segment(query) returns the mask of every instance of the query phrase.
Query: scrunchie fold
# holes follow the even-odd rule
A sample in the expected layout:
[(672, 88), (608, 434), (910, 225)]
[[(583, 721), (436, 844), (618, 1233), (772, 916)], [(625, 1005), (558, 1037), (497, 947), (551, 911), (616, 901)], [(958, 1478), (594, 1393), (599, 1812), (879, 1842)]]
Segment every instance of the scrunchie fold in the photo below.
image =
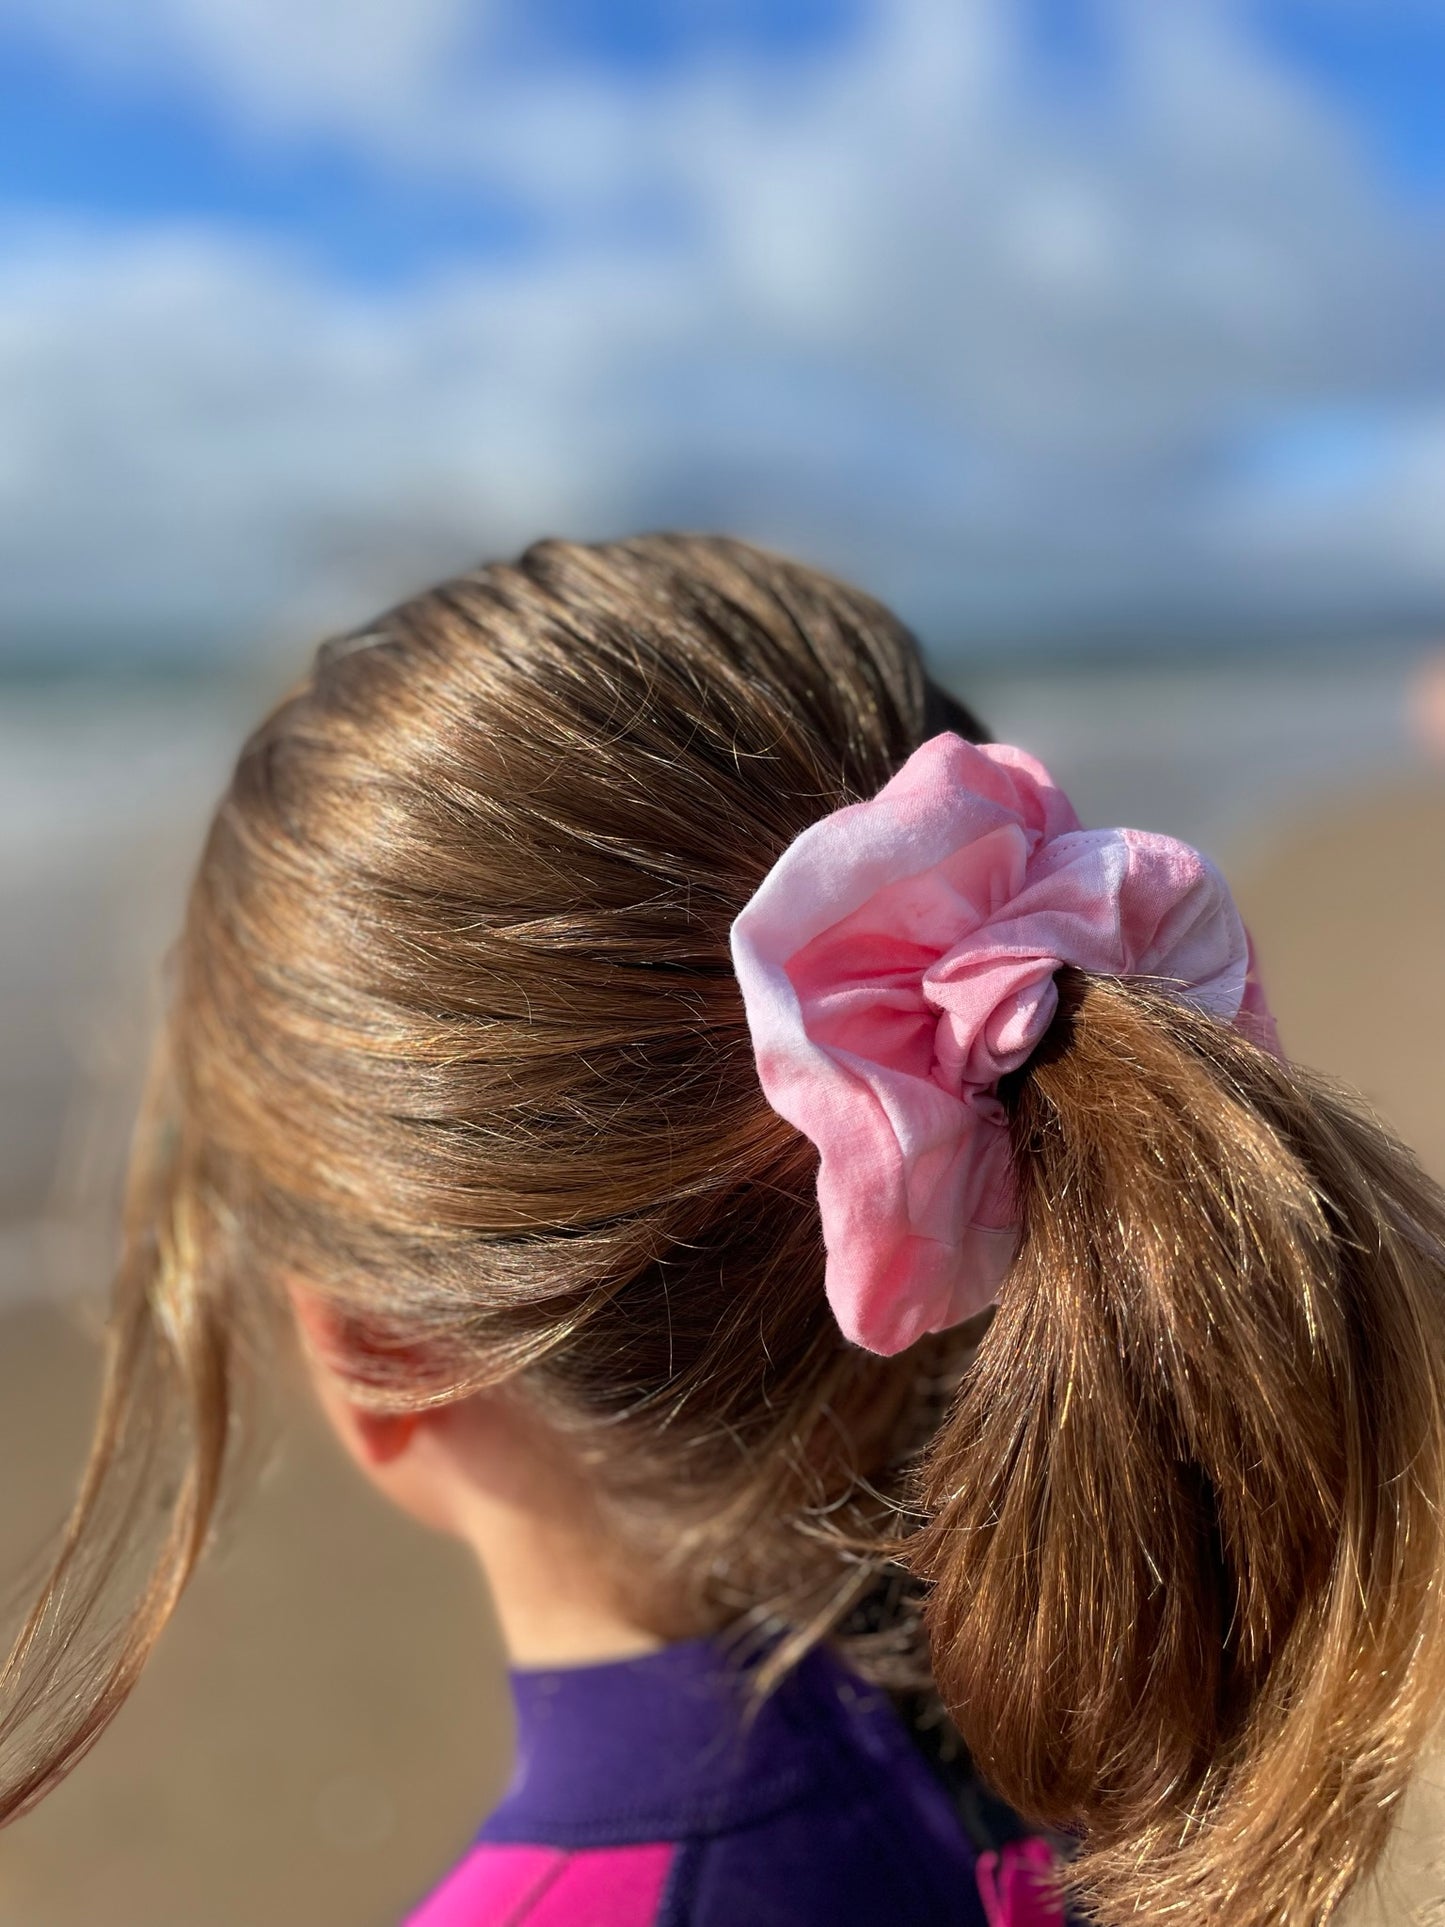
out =
[(876, 797), (838, 810), (805, 829), (782, 854), (732, 925), (732, 949), (763, 1089), (772, 1107), (816, 1144), (828, 1299), (847, 1338), (884, 1355), (972, 1316), (995, 1298), (1017, 1244), (1017, 1213), (1008, 1134), (997, 1079), (1026, 1062), (1058, 1006), (1054, 974), (1063, 963), (1101, 974), (1150, 977), (1278, 1050), (1248, 936), (1223, 877), (1204, 855), (1176, 839), (1130, 829), (1085, 830), (1044, 767), (1021, 749), (941, 733), (921, 746)]

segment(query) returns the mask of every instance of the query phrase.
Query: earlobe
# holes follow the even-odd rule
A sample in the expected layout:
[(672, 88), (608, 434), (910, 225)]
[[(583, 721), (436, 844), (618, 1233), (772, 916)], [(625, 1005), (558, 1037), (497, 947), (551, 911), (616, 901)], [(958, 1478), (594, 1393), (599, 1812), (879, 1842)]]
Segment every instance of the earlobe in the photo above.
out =
[(368, 1463), (379, 1466), (393, 1462), (408, 1449), (419, 1423), (420, 1415), (416, 1413), (383, 1413), (354, 1409), (352, 1421), (360, 1449)]

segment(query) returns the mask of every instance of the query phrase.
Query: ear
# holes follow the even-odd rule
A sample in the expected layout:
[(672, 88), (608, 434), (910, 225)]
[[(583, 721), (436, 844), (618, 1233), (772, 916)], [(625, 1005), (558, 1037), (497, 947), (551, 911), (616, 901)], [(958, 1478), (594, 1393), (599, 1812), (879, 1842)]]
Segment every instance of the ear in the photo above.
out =
[(347, 1395), (348, 1363), (357, 1356), (357, 1335), (353, 1321), (315, 1294), (293, 1285), (288, 1294), (318, 1390), (329, 1415), (357, 1457), (365, 1464), (378, 1467), (391, 1463), (405, 1452), (416, 1432), (421, 1414), (371, 1411)]
[(345, 1362), (350, 1354), (349, 1333), (350, 1321), (336, 1306), (301, 1285), (287, 1282), (286, 1293), (310, 1363), (323, 1368), (338, 1378), (346, 1377)]

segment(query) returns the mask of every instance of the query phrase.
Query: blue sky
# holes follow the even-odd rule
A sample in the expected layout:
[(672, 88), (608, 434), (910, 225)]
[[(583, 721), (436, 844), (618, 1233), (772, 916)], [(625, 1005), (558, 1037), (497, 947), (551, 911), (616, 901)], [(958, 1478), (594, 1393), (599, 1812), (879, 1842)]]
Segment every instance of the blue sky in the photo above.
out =
[(688, 0), (128, 0), (0, 0), (0, 650), (171, 653), (255, 646), (351, 619), (435, 573), (552, 531), (591, 537), (662, 522), (725, 525), (860, 575), (938, 637), (995, 645), (1422, 624), (1445, 602), (1445, 5), (1395, 0)]

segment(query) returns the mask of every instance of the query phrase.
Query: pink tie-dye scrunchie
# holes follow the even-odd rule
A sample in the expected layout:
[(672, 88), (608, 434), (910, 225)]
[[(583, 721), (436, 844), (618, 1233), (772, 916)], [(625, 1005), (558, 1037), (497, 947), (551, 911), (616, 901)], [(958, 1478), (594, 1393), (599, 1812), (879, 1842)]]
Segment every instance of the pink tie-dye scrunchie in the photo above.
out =
[(1016, 1247), (1016, 1208), (1009, 1141), (996, 1081), (1031, 1055), (1057, 1008), (1054, 974), (1063, 963), (1101, 974), (1148, 977), (1245, 1030), (1263, 1047), (1279, 1051), (1248, 936), (1222, 875), (1205, 857), (1179, 840), (1130, 829), (1085, 830), (1046, 770), (1022, 749), (942, 734), (923, 744), (878, 795), (816, 821), (784, 850), (732, 926), (732, 949), (763, 1088), (772, 1107), (816, 1144), (828, 1299), (847, 1338), (888, 1355), (977, 1313), (995, 1298)]

